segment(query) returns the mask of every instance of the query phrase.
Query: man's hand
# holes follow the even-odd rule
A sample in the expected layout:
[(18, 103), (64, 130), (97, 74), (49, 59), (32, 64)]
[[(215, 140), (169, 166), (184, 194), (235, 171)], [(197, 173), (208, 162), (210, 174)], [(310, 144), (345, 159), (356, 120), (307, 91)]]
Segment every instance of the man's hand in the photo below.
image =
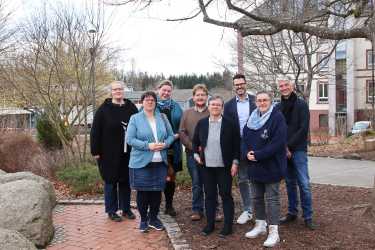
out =
[(238, 165), (236, 164), (232, 164), (231, 171), (231, 176), (233, 177), (237, 175), (238, 171)]
[(288, 147), (287, 148), (286, 150), (287, 154), (287, 158), (290, 159), (291, 159), (292, 155), (292, 154)]
[(249, 151), (247, 155), (248, 160), (252, 161), (256, 161), (254, 153), (254, 151)]
[(100, 155), (95, 155), (93, 156), (96, 160), (100, 159)]
[(175, 133), (177, 134), (174, 134), (174, 139), (179, 139), (180, 136), (179, 133)]

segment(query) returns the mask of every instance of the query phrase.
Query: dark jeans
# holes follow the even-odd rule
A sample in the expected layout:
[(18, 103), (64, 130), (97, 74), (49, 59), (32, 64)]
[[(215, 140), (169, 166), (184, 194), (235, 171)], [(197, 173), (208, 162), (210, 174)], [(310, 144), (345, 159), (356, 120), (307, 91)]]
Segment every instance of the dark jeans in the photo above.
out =
[(313, 211), (312, 210), (312, 197), (310, 184), (310, 180), (308, 170), (308, 165), (307, 152), (303, 151), (297, 151), (292, 153), (292, 158), (288, 162), (287, 174), (285, 179), (287, 188), (288, 200), (288, 213), (294, 215), (298, 215), (298, 201), (297, 184), (298, 186), (300, 199), (303, 212), (303, 218), (306, 220), (312, 218)]
[(130, 200), (131, 190), (128, 183), (123, 183), (121, 182), (116, 184), (106, 183), (104, 185), (105, 211), (107, 213), (116, 213), (119, 209), (123, 211), (124, 212), (126, 212), (130, 210)]
[(190, 176), (192, 180), (192, 210), (193, 212), (203, 214), (204, 205), (203, 184), (202, 171), (202, 167), (197, 165), (194, 158), (192, 153), (186, 153), (187, 162), (187, 166)]
[(137, 206), (141, 217), (141, 221), (143, 222), (151, 220), (151, 221), (156, 219), (158, 215), (160, 207), (161, 201), (161, 191), (137, 191)]
[(203, 167), (202, 170), (204, 187), (205, 197), (205, 205), (207, 221), (208, 226), (214, 227), (217, 201), (217, 191), (218, 189), (222, 200), (222, 204), (224, 216), (224, 222), (225, 226), (231, 227), (233, 222), (234, 210), (234, 204), (231, 192), (232, 188), (232, 177), (230, 173), (230, 169), (223, 167)]
[(268, 225), (278, 225), (280, 216), (280, 205), (279, 186), (279, 182), (273, 183), (263, 183), (252, 181), (251, 186), (253, 203), (257, 220), (267, 220)]

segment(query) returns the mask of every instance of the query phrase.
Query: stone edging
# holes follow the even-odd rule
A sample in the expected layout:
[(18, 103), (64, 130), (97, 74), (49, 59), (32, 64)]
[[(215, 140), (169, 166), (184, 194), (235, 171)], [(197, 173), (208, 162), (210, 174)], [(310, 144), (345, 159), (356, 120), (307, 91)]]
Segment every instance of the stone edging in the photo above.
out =
[[(178, 224), (174, 218), (161, 212), (160, 211), (159, 216), (159, 217), (163, 224), (166, 230), (168, 236), (175, 250), (191, 250), (191, 247), (188, 242), (184, 239), (180, 228)], [(104, 204), (104, 200), (100, 199), (96, 200), (90, 199), (91, 200), (79, 199), (70, 199), (66, 200), (59, 200), (56, 202), (60, 205), (99, 205)], [(131, 204), (130, 204), (132, 208), (136, 208), (136, 204), (135, 202), (131, 202)]]

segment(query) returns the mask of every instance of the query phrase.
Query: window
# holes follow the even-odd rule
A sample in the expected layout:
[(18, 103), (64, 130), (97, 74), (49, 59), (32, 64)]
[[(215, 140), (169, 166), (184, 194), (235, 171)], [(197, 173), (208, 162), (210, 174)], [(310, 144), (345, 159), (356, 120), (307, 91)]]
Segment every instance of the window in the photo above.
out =
[(328, 126), (328, 115), (326, 114), (319, 114), (319, 128), (327, 128)]
[(329, 60), (328, 53), (318, 53), (317, 56), (317, 63), (319, 63), (319, 67), (318, 65), (320, 71), (327, 71), (328, 69), (328, 64)]
[(328, 103), (328, 82), (319, 81), (318, 84), (318, 103)]
[(303, 93), (305, 92), (305, 83), (303, 82), (299, 82), (299, 84), (298, 82), (296, 86), (298, 91), (298, 92)]
[(304, 55), (302, 54), (298, 55), (295, 55), (296, 63), (298, 64), (302, 71), (303, 70), (304, 70), (305, 67), (304, 62)]
[(370, 80), (369, 79), (366, 83), (366, 102), (368, 103), (372, 103), (374, 100), (374, 85), (372, 81)]
[(372, 54), (372, 50), (367, 50), (366, 53), (366, 64), (368, 69), (371, 68), (372, 68), (373, 62)]

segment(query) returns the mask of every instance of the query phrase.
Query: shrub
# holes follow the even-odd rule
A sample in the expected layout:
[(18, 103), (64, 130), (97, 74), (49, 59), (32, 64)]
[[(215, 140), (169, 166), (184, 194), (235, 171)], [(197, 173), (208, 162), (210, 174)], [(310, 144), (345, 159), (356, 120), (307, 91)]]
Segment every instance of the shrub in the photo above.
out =
[(87, 162), (86, 163), (82, 163), (78, 165), (68, 165), (57, 171), (56, 175), (58, 179), (66, 184), (71, 187), (73, 194), (78, 195), (85, 193), (94, 194), (99, 194), (103, 193), (103, 183), (97, 167), (97, 166)]
[(51, 161), (50, 161), (48, 156), (36, 141), (29, 135), (24, 133), (14, 132), (7, 133), (0, 133), (0, 168), (10, 173), (18, 172), (23, 171), (29, 171), (35, 174), (43, 177), (48, 178), (52, 177), (53, 173)]
[[(46, 148), (50, 150), (62, 149), (63, 144), (56, 130), (48, 119), (47, 114), (43, 114), (38, 118), (36, 127), (37, 131), (37, 137), (39, 142)], [(65, 127), (62, 121), (61, 121), (60, 125), (63, 132), (65, 138), (69, 139), (70, 141), (71, 137), (66, 126)]]

